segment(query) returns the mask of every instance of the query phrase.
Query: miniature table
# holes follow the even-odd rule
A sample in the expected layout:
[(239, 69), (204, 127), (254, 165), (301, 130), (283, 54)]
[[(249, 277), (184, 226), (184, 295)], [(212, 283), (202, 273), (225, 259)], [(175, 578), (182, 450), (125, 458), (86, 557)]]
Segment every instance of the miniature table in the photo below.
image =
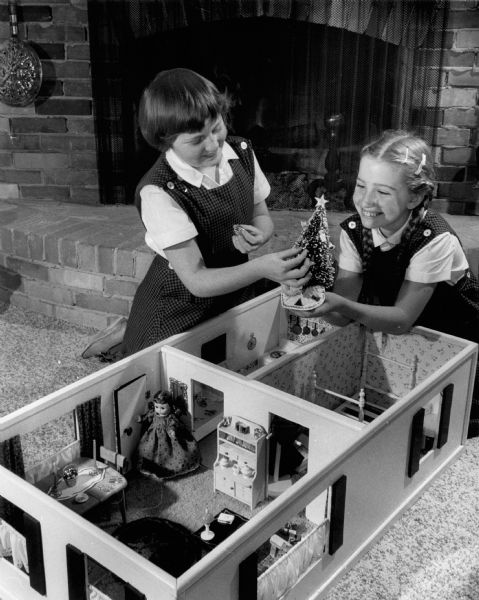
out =
[[(213, 520), (209, 525), (210, 530), (216, 535), (210, 540), (201, 539), (201, 533), (204, 529), (204, 526), (194, 532), (194, 536), (201, 540), (206, 552), (208, 552), (222, 542), (242, 525), (247, 522), (248, 519), (231, 510), (224, 508), (221, 512), (214, 516)], [(232, 523), (223, 523), (217, 519), (222, 513), (233, 517)]]
[(122, 491), (120, 506), (123, 521), (126, 522), (126, 509), (124, 493), (127, 483), (126, 478), (108, 464), (88, 458), (80, 458), (75, 464), (78, 470), (78, 475), (74, 486), (69, 487), (61, 476), (58, 477), (56, 488), (52, 484), (53, 473), (36, 483), (36, 487), (58, 500), (79, 514), (83, 514), (99, 504), (108, 500)]

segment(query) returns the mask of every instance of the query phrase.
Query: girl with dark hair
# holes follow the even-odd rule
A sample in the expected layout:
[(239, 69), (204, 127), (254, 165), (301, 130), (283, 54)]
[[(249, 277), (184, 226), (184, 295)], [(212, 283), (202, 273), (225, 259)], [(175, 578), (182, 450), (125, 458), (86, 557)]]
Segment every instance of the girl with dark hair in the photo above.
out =
[[(425, 141), (407, 131), (389, 130), (363, 148), (353, 199), (357, 213), (342, 222), (338, 263), (339, 269), (332, 293), (327, 291), (325, 303), (313, 313), (301, 316), (325, 316), (330, 321), (339, 325), (355, 320), (372, 329), (394, 334), (406, 333), (413, 325), (420, 325), (474, 341), (479, 343), (479, 283), (471, 272), (459, 239), (443, 217), (428, 208), (434, 189), (434, 170), (430, 151)], [(469, 435), (479, 435), (479, 388), (476, 382)]]
[(141, 180), (137, 188), (135, 202), (146, 229), (145, 242), (157, 254), (135, 295), (124, 338), (124, 353), (131, 354), (170, 336), (187, 330), (201, 322), (253, 296), (252, 284), (264, 278), (278, 283), (297, 280), (296, 285), (307, 282), (309, 263), (305, 252), (296, 248), (260, 256), (248, 261), (248, 254), (266, 243), (273, 233), (273, 225), (265, 201), (270, 192), (270, 186), (259, 166), (249, 141), (238, 137), (228, 137), (226, 124), (230, 102), (210, 81), (188, 69), (161, 71), (143, 92), (139, 109), (139, 124), (146, 141), (161, 152), (159, 158)]

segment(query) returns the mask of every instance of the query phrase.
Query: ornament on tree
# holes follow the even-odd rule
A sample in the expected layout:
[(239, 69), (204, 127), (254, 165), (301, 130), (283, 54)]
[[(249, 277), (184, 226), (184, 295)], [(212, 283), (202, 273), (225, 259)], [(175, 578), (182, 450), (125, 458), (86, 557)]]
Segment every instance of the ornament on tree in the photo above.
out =
[(283, 307), (296, 311), (310, 311), (316, 309), (325, 301), (325, 291), (333, 286), (335, 275), (334, 259), (332, 251), (334, 247), (330, 240), (328, 225), (325, 206), (327, 201), (323, 194), (320, 198), (316, 198), (316, 207), (314, 213), (305, 225), (301, 234), (294, 245), (307, 250), (309, 259), (312, 263), (310, 270), (312, 276), (306, 288), (299, 288), (284, 286), (281, 297)]

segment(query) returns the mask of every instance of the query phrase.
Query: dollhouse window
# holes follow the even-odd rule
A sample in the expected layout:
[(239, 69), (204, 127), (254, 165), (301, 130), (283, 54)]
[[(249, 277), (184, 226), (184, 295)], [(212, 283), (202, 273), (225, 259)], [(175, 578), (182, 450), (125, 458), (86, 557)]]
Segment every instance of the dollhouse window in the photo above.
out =
[(429, 401), (424, 408), (425, 411), (423, 429), (424, 439), (422, 453), (425, 455), (436, 447), (439, 449), (447, 442), (448, 436), (450, 416), (454, 388), (454, 384), (449, 384), (436, 396)]
[(215, 364), (220, 364), (226, 360), (226, 333), (224, 333), (209, 341), (202, 344), (201, 349), (201, 358)]
[(4, 559), (10, 562), (19, 569), (28, 574), (29, 570), (25, 536), (24, 535), (25, 525), (23, 521), (23, 513), (18, 507), (11, 503), (0, 497), (0, 559)]
[[(62, 452), (65, 448), (69, 447), (79, 439), (76, 420), (74, 412), (69, 412), (27, 433), (21, 435), (21, 439), (25, 471), (29, 471), (36, 465), (44, 460)], [(71, 458), (66, 462), (71, 462)]]
[(7, 560), (28, 577), (31, 588), (40, 594), (44, 595), (46, 590), (43, 554), (42, 532), (40, 522), (10, 502), (0, 496), (0, 560)]
[[(255, 557), (255, 569), (254, 574), (249, 560), (244, 561), (240, 568), (240, 583), (249, 593), (248, 597), (255, 597), (259, 600), (280, 600), (312, 566), (321, 561), (326, 552), (331, 556), (343, 545), (344, 521), (347, 477), (343, 475), (317, 497), (313, 512), (315, 517), (308, 518), (308, 511), (306, 507), (295, 515), (262, 544), (251, 557)], [(256, 595), (251, 594), (253, 576), (257, 581)]]
[(216, 428), (216, 426), (223, 416), (224, 404), (224, 396), (223, 392), (203, 383), (192, 379), (192, 394), (191, 411), (192, 427), (196, 437), (200, 439)]
[(425, 410), (423, 428), (424, 437), (422, 450), (422, 454), (425, 455), (433, 449), (438, 435), (442, 395), (438, 395), (429, 401), (424, 408)]
[(446, 444), (448, 437), (449, 425), (454, 386), (453, 384), (449, 384), (442, 391), (442, 392), (433, 398), (422, 408), (417, 411), (413, 417), (411, 426), (410, 441), (410, 449), (408, 463), (408, 476), (411, 477), (419, 470), (421, 462), (427, 458), (435, 448), (439, 449)]
[(145, 596), (129, 584), (112, 573), (107, 569), (79, 550), (71, 545), (67, 545), (67, 569), (69, 585), (69, 596), (70, 600), (84, 600), (86, 597), (89, 600), (124, 600), (124, 598), (128, 598), (132, 600), (143, 600)]

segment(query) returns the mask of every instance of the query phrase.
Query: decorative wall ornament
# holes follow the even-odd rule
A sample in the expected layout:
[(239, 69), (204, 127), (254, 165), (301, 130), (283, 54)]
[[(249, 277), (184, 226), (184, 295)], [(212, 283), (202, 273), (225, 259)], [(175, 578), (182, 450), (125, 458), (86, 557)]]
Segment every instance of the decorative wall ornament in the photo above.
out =
[(18, 39), (18, 32), (16, 8), (15, 0), (9, 0), (9, 10), (11, 37), (0, 46), (0, 101), (11, 106), (25, 106), (31, 103), (37, 97), (42, 81), (42, 68), (40, 59), (34, 49), (28, 44)]

